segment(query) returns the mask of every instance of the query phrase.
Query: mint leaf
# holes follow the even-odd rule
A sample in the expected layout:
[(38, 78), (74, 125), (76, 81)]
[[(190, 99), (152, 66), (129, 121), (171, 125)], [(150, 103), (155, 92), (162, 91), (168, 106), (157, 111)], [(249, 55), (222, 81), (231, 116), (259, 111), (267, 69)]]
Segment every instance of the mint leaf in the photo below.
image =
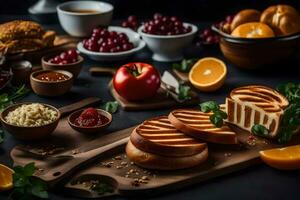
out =
[(103, 108), (104, 110), (112, 114), (116, 112), (117, 112), (118, 108), (119, 105), (117, 101), (108, 101), (110, 102), (106, 102)]
[(179, 90), (178, 99), (181, 100), (187, 100), (191, 99), (191, 89), (190, 87), (186, 85), (180, 84), (178, 90)]
[(35, 164), (32, 162), (24, 166), (23, 170), (23, 174), (24, 176), (28, 176), (28, 177), (33, 175), (35, 170)]
[(251, 132), (255, 135), (263, 137), (265, 137), (269, 135), (269, 131), (265, 126), (258, 124), (254, 124), (251, 129)]
[(205, 113), (212, 112), (212, 111), (219, 110), (220, 108), (218, 104), (214, 101), (206, 101), (208, 102), (201, 103), (200, 106), (201, 111)]
[(224, 122), (223, 123), (223, 119), (222, 116), (217, 114), (214, 114), (210, 116), (210, 120), (212, 123), (213, 124), (218, 128), (221, 128), (222, 127)]
[(180, 62), (182, 63), (176, 63), (172, 64), (172, 68), (181, 72), (187, 73), (188, 72), (189, 72), (192, 67), (197, 61), (199, 59), (192, 58), (194, 59), (184, 59)]
[(47, 187), (46, 183), (39, 179), (33, 176), (35, 169), (35, 165), (32, 161), (32, 163), (27, 164), (24, 166), (17, 166), (13, 168), (15, 173), (13, 175), (13, 182), (14, 188), (11, 194), (11, 198), (17, 200), (30, 200), (38, 198), (43, 199), (47, 199), (48, 197)]

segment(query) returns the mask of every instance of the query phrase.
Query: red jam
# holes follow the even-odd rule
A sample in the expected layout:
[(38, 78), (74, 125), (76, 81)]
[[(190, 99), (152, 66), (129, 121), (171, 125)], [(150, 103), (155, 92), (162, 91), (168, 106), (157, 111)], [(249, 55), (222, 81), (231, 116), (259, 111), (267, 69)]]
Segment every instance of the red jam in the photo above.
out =
[(105, 116), (100, 114), (96, 109), (92, 108), (86, 108), (80, 115), (80, 116), (75, 119), (74, 124), (78, 126), (85, 127), (91, 127), (100, 126), (105, 124), (109, 122), (109, 119)]
[(64, 74), (57, 72), (43, 72), (45, 73), (41, 73), (35, 77), (37, 79), (43, 81), (51, 82), (55, 82), (64, 81), (70, 79), (70, 77)]

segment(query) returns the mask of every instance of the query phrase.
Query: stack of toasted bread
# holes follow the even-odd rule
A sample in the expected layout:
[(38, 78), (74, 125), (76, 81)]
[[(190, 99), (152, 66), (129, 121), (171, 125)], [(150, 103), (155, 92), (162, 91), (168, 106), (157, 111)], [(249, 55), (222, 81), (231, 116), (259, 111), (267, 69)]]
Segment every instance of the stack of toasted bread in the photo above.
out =
[(204, 113), (200, 111), (187, 109), (173, 110), (168, 116), (163, 116), (144, 121), (144, 122), (135, 129), (132, 133), (126, 148), (126, 153), (129, 159), (136, 163), (138, 165), (149, 169), (172, 170), (192, 167), (202, 163), (208, 158), (208, 150), (206, 142), (210, 142), (226, 144), (236, 144), (237, 142), (236, 134), (232, 131), (226, 125), (221, 128), (216, 128), (209, 120), (210, 113)]
[(54, 41), (55, 37), (55, 31), (46, 31), (38, 24), (34, 22), (30, 21), (15, 20), (15, 21), (8, 22), (0, 25), (0, 48), (1, 52), (4, 52), (8, 54), (12, 54), (16, 53), (32, 51), (41, 49), (46, 47), (53, 46)]
[(225, 124), (220, 128), (215, 127), (210, 120), (211, 113), (205, 113), (195, 109), (178, 109), (173, 111), (167, 116), (162, 116), (145, 121), (134, 130), (126, 147), (127, 157), (138, 165), (149, 169), (170, 170), (181, 169), (195, 166), (204, 162), (208, 156), (208, 149), (206, 143), (229, 144), (237, 144), (238, 142), (236, 133), (226, 124), (230, 123), (250, 132), (253, 124), (260, 124), (266, 127), (269, 131), (269, 138), (276, 137), (284, 110), (288, 105), (288, 100), (276, 91), (267, 87), (256, 85), (235, 88), (226, 99), (226, 104), (220, 107), (227, 112), (228, 118)]

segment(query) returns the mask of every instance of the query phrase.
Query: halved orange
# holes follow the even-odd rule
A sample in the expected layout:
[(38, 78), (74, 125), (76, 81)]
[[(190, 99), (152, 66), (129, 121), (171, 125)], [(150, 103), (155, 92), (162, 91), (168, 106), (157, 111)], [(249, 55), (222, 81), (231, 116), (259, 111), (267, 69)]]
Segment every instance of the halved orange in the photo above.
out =
[(272, 167), (283, 170), (291, 170), (300, 169), (300, 145), (293, 145), (295, 146), (291, 146), (283, 148), (277, 148), (268, 150), (260, 151), (260, 156), (261, 158), (264, 162)]
[(8, 167), (4, 165), (0, 164), (0, 191), (8, 190), (12, 188), (13, 186), (13, 176), (12, 178), (14, 171)]
[(193, 66), (189, 73), (189, 79), (192, 85), (198, 89), (202, 91), (211, 92), (209, 91), (214, 91), (220, 88), (224, 83), (226, 76), (227, 72), (227, 68), (224, 62), (219, 59), (212, 57), (206, 57), (197, 61)]
[(275, 36), (273, 30), (266, 24), (259, 22), (251, 22), (249, 23), (241, 24), (232, 31), (231, 35), (236, 37), (247, 38), (264, 38), (273, 37)]

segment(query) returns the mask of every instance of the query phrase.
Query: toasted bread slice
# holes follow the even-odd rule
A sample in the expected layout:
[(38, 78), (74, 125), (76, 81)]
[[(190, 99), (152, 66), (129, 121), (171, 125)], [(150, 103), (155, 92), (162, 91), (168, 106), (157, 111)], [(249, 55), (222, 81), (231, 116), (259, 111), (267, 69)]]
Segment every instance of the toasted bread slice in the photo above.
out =
[(226, 100), (226, 111), (228, 115), (228, 122), (236, 125), (241, 128), (250, 132), (253, 125), (258, 124), (264, 125), (270, 131), (269, 137), (275, 137), (279, 128), (284, 109), (288, 106), (289, 102), (286, 98), (276, 91), (270, 88), (264, 86), (254, 85), (249, 86), (240, 87), (233, 90), (230, 95)]
[(137, 127), (132, 133), (130, 139), (134, 146), (141, 150), (146, 152), (164, 156), (175, 157), (189, 156), (197, 154), (202, 152), (206, 148), (206, 144), (191, 137), (184, 134), (176, 129), (169, 121), (167, 116), (161, 116), (146, 121)]
[(201, 153), (190, 156), (180, 157), (173, 157), (163, 156), (146, 152), (143, 151), (137, 148), (133, 145), (131, 141), (129, 141), (126, 147), (126, 154), (128, 158), (136, 164), (140, 166), (148, 169), (165, 170), (174, 170), (188, 168), (196, 166), (206, 161), (208, 156), (208, 149), (204, 148)]
[(239, 141), (237, 141), (236, 133), (234, 132), (225, 124), (220, 128), (215, 127), (211, 122), (209, 118), (213, 113), (204, 113), (198, 110), (192, 109), (179, 109), (173, 111), (169, 114), (168, 118), (173, 125), (177, 129), (182, 132), (195, 138), (203, 140), (208, 142), (224, 144), (235, 144)]

